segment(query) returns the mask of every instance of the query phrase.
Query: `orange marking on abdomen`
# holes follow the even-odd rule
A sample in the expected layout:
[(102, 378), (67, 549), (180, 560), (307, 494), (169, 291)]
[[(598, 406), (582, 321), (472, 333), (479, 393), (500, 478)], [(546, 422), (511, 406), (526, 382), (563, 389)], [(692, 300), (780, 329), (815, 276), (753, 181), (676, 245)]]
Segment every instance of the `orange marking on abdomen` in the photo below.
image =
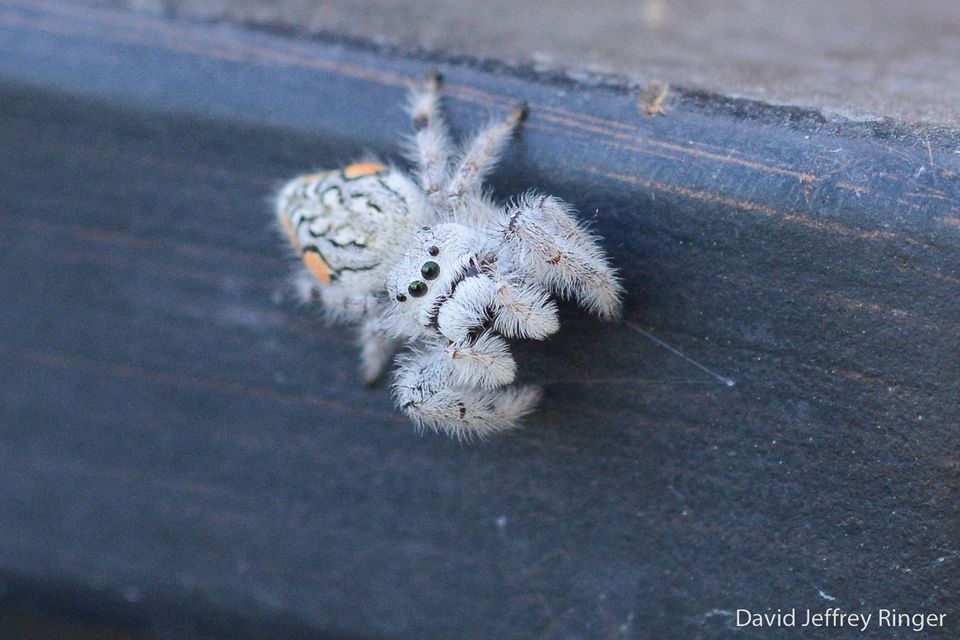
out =
[(329, 285), (331, 281), (331, 271), (329, 265), (321, 258), (319, 254), (314, 251), (308, 251), (303, 254), (303, 261), (310, 272), (315, 277), (324, 285)]
[(343, 174), (346, 179), (354, 179), (366, 176), (373, 175), (387, 171), (387, 167), (378, 163), (368, 163), (357, 163), (349, 165), (343, 170)]

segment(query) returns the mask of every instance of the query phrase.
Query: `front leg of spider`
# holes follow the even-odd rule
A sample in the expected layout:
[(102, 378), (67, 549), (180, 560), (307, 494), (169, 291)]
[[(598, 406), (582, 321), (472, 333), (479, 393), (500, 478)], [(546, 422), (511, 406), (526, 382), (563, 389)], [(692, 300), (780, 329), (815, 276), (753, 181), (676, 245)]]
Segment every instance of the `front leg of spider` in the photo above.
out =
[(469, 386), (460, 387), (451, 384), (450, 362), (442, 353), (426, 351), (400, 357), (393, 392), (397, 405), (420, 430), (427, 428), (443, 432), (462, 440), (481, 438), (516, 427), (521, 419), (535, 409), (543, 394), (538, 387), (529, 386), (494, 389), (480, 389)]
[(546, 289), (563, 298), (573, 298), (591, 312), (605, 319), (613, 319), (619, 316), (622, 287), (597, 240), (577, 222), (571, 207), (556, 197), (528, 193), (509, 206), (498, 224), (498, 235), (502, 240), (497, 252), (505, 259), (513, 259), (529, 279), (541, 283)]

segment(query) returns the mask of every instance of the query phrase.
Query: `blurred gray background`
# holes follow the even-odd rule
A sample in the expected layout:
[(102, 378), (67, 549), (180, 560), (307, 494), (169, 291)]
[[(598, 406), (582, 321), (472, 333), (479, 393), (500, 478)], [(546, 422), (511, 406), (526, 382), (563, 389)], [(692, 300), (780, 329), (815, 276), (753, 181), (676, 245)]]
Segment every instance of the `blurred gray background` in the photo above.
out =
[(429, 49), (575, 72), (615, 73), (639, 82), (658, 81), (730, 95), (815, 108), (832, 115), (855, 118), (892, 117), (907, 121), (958, 126), (960, 97), (960, 3), (955, 0), (554, 0), (487, 0), (445, 2), (437, 0), (75, 0), (87, 4), (126, 6), (149, 12), (170, 12), (202, 19), (227, 19), (255, 24), (281, 26), (307, 33), (356, 38), (379, 43)]

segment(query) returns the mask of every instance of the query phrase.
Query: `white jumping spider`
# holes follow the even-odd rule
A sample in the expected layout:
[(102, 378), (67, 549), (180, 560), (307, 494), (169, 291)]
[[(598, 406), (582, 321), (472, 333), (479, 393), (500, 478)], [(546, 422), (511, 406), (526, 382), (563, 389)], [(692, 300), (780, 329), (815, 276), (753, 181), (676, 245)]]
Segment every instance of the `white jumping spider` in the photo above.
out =
[(542, 394), (536, 386), (513, 386), (516, 366), (505, 338), (544, 339), (559, 329), (557, 309), (551, 295), (575, 299), (590, 311), (608, 320), (619, 315), (621, 287), (596, 239), (578, 223), (570, 206), (555, 197), (528, 193), (500, 207), (483, 192), (483, 180), (493, 169), (515, 128), (526, 116), (526, 106), (517, 107), (505, 120), (491, 122), (460, 150), (455, 152), (439, 106), (439, 77), (435, 74), (411, 91), (409, 109), (415, 130), (411, 156), (417, 167), (416, 181), (401, 170), (373, 160), (297, 178), (286, 185), (278, 195), (276, 215), (305, 266), (301, 274), (302, 291), (312, 299), (319, 299), (335, 318), (359, 323), (364, 374), (368, 383), (378, 379), (402, 341), (410, 346), (398, 359), (393, 390), (397, 405), (416, 425), (467, 438), (509, 429), (535, 408)]

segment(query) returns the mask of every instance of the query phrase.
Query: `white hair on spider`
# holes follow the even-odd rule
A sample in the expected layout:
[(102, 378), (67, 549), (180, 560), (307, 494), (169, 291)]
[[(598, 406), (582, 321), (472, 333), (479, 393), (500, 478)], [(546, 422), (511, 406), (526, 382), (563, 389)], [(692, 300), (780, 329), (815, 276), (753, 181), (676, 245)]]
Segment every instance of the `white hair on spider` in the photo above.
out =
[(280, 224), (303, 263), (300, 289), (307, 300), (319, 300), (335, 319), (358, 323), (364, 379), (377, 381), (401, 345), (408, 344), (407, 352), (397, 358), (393, 392), (398, 407), (420, 428), (431, 428), (465, 440), (517, 427), (521, 418), (534, 410), (542, 395), (538, 387), (513, 385), (517, 368), (506, 339), (518, 338), (545, 339), (560, 328), (554, 296), (576, 300), (589, 311), (607, 320), (619, 316), (622, 288), (598, 240), (579, 223), (571, 206), (557, 198), (530, 192), (500, 207), (483, 193), (483, 179), (493, 170), (514, 130), (526, 117), (526, 106), (517, 107), (504, 119), (491, 122), (456, 153), (439, 108), (439, 77), (435, 74), (410, 91), (409, 109), (415, 132), (411, 141), (411, 158), (417, 166), (416, 180), (399, 169), (374, 160), (296, 178), (281, 189), (275, 207)]

